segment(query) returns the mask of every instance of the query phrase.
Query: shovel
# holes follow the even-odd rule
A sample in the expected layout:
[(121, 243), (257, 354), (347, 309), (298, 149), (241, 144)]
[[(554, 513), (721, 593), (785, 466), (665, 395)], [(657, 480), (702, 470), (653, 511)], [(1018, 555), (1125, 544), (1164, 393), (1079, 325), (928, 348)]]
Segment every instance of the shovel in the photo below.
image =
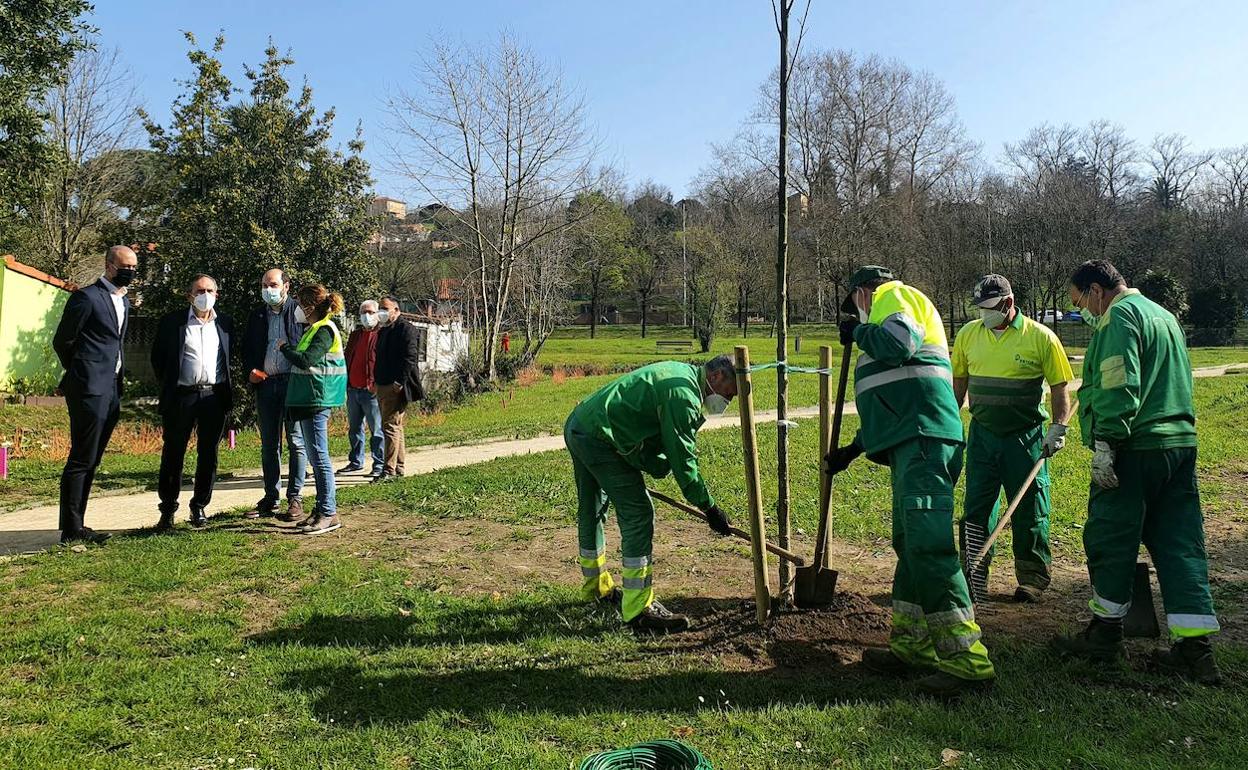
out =
[[(707, 518), (705, 514), (700, 511), (658, 491), (651, 489), (646, 490), (652, 498), (662, 501), (676, 509), (693, 516), (705, 522)], [(804, 558), (788, 550), (768, 542), (764, 543), (766, 550), (781, 558), (793, 563), (801, 569), (806, 562)], [(752, 541), (750, 533), (737, 527), (729, 526), (729, 532), (734, 536), (748, 542)]]
[[(832, 476), (824, 469), (823, 456), (820, 460), (820, 518), (818, 526), (812, 564), (797, 568), (794, 601), (799, 608), (814, 608), (827, 607), (832, 603), (839, 574), (837, 570), (831, 569), (826, 562), (829, 531)], [(829, 443), (821, 448), (825, 453), (839, 444), (848, 374), (852, 349), (851, 345), (844, 345)], [(827, 382), (825, 378), (821, 385), (820, 414), (821, 434), (827, 435), (828, 413)], [(830, 363), (830, 348), (821, 349), (821, 368), (827, 368)]]
[(1160, 628), (1154, 607), (1149, 564), (1145, 562), (1137, 562), (1134, 578), (1132, 600), (1126, 616), (1123, 619), (1123, 631), (1125, 636), (1135, 638), (1156, 638), (1160, 636)]

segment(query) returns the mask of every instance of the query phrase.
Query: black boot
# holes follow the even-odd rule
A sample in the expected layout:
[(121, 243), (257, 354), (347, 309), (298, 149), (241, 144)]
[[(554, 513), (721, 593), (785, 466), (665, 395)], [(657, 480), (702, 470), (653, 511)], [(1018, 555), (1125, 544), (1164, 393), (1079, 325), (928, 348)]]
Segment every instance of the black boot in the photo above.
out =
[(1209, 685), (1221, 684), (1221, 677), (1214, 657), (1212, 645), (1208, 636), (1181, 639), (1173, 644), (1170, 650), (1156, 653), (1155, 662), (1162, 671), (1178, 675), (1200, 684)]
[(672, 613), (657, 601), (653, 601), (641, 614), (628, 621), (628, 625), (638, 632), (646, 632), (654, 634), (679, 633), (688, 629), (689, 625), (687, 617)]
[(1123, 627), (1121, 621), (1110, 621), (1094, 616), (1087, 628), (1078, 634), (1053, 638), (1050, 644), (1051, 649), (1063, 657), (1075, 657), (1100, 662), (1108, 662), (1120, 659), (1123, 654)]
[(173, 510), (168, 512), (162, 512), (155, 528), (156, 531), (163, 532), (171, 530), (174, 526), (174, 514)]
[(862, 663), (864, 667), (876, 673), (888, 675), (899, 676), (914, 673), (929, 673), (934, 670), (934, 666), (914, 665), (904, 660), (893, 652), (890, 648), (865, 648), (862, 655)]

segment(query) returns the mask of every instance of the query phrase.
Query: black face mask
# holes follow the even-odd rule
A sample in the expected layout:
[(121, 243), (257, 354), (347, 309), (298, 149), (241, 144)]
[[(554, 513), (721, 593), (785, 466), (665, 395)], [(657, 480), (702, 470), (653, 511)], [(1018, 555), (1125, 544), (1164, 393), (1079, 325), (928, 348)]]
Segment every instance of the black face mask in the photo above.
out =
[(114, 285), (120, 288), (125, 287), (132, 283), (135, 277), (137, 272), (135, 268), (119, 267), (116, 271), (114, 278), (110, 280)]

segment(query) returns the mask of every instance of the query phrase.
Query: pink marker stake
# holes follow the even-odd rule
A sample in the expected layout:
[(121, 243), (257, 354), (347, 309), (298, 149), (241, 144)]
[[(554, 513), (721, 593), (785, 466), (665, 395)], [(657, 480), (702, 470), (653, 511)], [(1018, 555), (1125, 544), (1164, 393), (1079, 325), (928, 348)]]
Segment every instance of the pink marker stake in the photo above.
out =
[(228, 445), (230, 450), (234, 450), (236, 443), (236, 432), (234, 429), (230, 429), (228, 435)]
[(0, 480), (7, 480), (8, 474), (8, 447), (0, 446)]

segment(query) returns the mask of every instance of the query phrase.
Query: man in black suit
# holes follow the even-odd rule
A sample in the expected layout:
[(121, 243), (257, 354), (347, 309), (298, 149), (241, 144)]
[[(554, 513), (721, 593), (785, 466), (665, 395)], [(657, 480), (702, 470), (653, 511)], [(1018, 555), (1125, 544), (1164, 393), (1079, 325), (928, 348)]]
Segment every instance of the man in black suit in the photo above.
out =
[(404, 475), (405, 444), (404, 419), (408, 403), (425, 398), (419, 368), (422, 341), (420, 330), (402, 317), (397, 298), (388, 295), (380, 301), (381, 327), (377, 337), (374, 373), (376, 394), (380, 405), (383, 431), (385, 440), (383, 473), (372, 480), (378, 482)]
[(53, 340), (53, 347), (65, 371), (59, 387), (67, 402), (70, 421), (71, 448), (61, 477), (59, 522), (62, 543), (80, 540), (101, 544), (110, 536), (106, 533), (97, 533), (84, 525), (86, 505), (94, 476), (119, 416), (124, 360), (123, 341), (128, 324), (130, 307), (126, 288), (135, 278), (139, 260), (133, 250), (124, 246), (112, 246), (106, 254), (104, 274), (95, 283), (75, 291), (67, 302)]
[(219, 445), (232, 403), (231, 379), (229, 362), (232, 327), (229, 317), (217, 314), (214, 308), (218, 293), (217, 283), (211, 276), (200, 274), (193, 278), (188, 289), (189, 309), (172, 311), (161, 319), (151, 353), (151, 361), (160, 389), (159, 409), (163, 422), (163, 445), (158, 484), (160, 518), (156, 529), (165, 530), (172, 528), (180, 491), (185, 454), (192, 430), (197, 430), (198, 444), (194, 491), (190, 504), (190, 524), (198, 528), (208, 523), (205, 510), (211, 499), (217, 467)]

